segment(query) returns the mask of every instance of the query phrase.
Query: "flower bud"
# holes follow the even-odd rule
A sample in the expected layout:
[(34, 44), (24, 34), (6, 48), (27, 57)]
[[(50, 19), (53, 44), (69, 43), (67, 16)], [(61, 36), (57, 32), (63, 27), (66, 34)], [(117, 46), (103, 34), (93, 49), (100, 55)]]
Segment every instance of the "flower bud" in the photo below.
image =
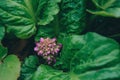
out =
[(36, 42), (36, 47), (35, 45), (34, 51), (36, 51), (38, 55), (42, 56), (47, 62), (49, 64), (54, 63), (52, 62), (56, 62), (56, 59), (55, 58), (59, 52), (62, 46), (61, 44), (57, 44), (56, 38), (51, 39), (49, 38), (40, 38), (39, 42)]

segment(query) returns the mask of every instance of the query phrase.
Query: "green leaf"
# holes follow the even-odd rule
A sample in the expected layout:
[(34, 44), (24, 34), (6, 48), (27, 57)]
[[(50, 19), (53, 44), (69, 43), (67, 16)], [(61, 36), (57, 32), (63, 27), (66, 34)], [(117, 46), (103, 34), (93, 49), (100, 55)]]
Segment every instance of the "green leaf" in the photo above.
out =
[(39, 41), (41, 37), (54, 37), (56, 35), (52, 33), (54, 32), (53, 26), (40, 26), (38, 29), (38, 30), (35, 37), (35, 41)]
[(8, 51), (7, 48), (3, 47), (0, 43), (0, 63), (2, 59), (6, 56)]
[[(120, 58), (118, 56), (120, 52), (119, 48), (119, 44), (113, 40), (99, 35), (95, 33), (88, 33), (84, 35), (78, 36), (79, 35), (75, 35), (65, 36), (65, 37), (61, 39), (61, 43), (63, 44), (63, 49), (60, 56), (60, 60), (65, 69), (70, 69), (70, 67), (75, 69), (75, 65), (76, 67), (76, 72), (78, 67), (79, 69), (80, 67), (81, 72), (85, 70), (84, 69), (87, 71), (88, 70), (94, 68), (102, 67), (106, 65), (115, 60), (115, 61)], [(87, 55), (87, 60), (86, 58)]]
[(28, 56), (30, 57), (26, 58), (22, 65), (21, 74), (20, 79), (23, 80), (29, 80), (32, 76), (33, 74), (36, 70), (39, 64), (39, 60), (37, 56)]
[(2, 40), (5, 34), (5, 29), (3, 25), (1, 23), (0, 26), (0, 40)]
[(45, 26), (40, 26), (37, 31), (35, 37), (35, 41), (39, 41), (41, 37), (45, 37), (43, 38), (49, 37), (53, 38), (54, 37), (58, 37), (58, 35), (62, 33), (60, 32), (61, 26), (59, 25), (59, 21), (58, 16), (55, 16), (55, 19), (49, 24)]
[(3, 61), (4, 62), (0, 64), (0, 80), (17, 80), (18, 76), (19, 78), (20, 68), (20, 62), (18, 58), (14, 55), (10, 55), (6, 57)]
[[(100, 39), (95, 39), (91, 42), (85, 44), (81, 50), (77, 52), (74, 56), (71, 61), (71, 69), (76, 72), (79, 73), (81, 73), (91, 70), (93, 70), (105, 67), (107, 66), (108, 67), (116, 65), (119, 61), (120, 60), (119, 58), (120, 52), (119, 48), (119, 44), (118, 44), (112, 40), (110, 39), (102, 38)], [(86, 58), (87, 55), (87, 60)], [(75, 62), (76, 60), (76, 64)], [(79, 69), (79, 72), (78, 71)]]
[(61, 71), (53, 69), (51, 67), (44, 65), (40, 65), (42, 66), (39, 66), (37, 70), (31, 79), (32, 80), (69, 80), (68, 74), (64, 73)]
[[(69, 35), (64, 35), (64, 38), (62, 35), (59, 39), (59, 42), (63, 44), (63, 46), (62, 50), (60, 54), (60, 60), (62, 60), (62, 61), (55, 63), (57, 64), (58, 63), (59, 64), (60, 62), (61, 66), (60, 67), (66, 70), (70, 70), (70, 62), (72, 58), (75, 54), (75, 53), (81, 49), (84, 45), (86, 42), (84, 39), (85, 36), (83, 34), (82, 36), (76, 35), (71, 35), (67, 36)], [(59, 66), (60, 65), (56, 66), (59, 67)]]
[(111, 7), (111, 3), (112, 4), (117, 0), (92, 0), (95, 5), (100, 8), (105, 9)]
[(120, 64), (114, 67), (106, 68), (96, 71), (98, 70), (94, 71), (86, 72), (86, 73), (79, 75), (79, 79), (84, 80), (119, 80), (120, 78)]
[(31, 0), (30, 1), (24, 0), (18, 0), (20, 1), (14, 0), (3, 0), (5, 1), (0, 1), (0, 15), (2, 23), (4, 23), (7, 28), (7, 32), (10, 33), (14, 34), (15, 35), (20, 38), (27, 38), (31, 36), (35, 33), (36, 29), (35, 26), (35, 17), (33, 12), (30, 4)]
[(120, 11), (120, 1), (118, 0), (92, 0), (96, 7), (96, 10), (86, 10), (92, 14), (103, 16), (111, 17), (120, 18), (120, 13), (119, 15)]
[(78, 34), (80, 33), (85, 29), (86, 25), (86, 20), (85, 22), (86, 18), (86, 4), (85, 6), (86, 1), (84, 0), (62, 0), (61, 4), (60, 19), (61, 23), (60, 21), (61, 28), (62, 30), (60, 31), (67, 33), (65, 32), (69, 33), (73, 33)]
[[(85, 21), (86, 17), (86, 13), (85, 0), (71, 0), (73, 1), (69, 0), (62, 0), (60, 5), (60, 10), (60, 11), (58, 15), (56, 15), (54, 20), (48, 25), (42, 26), (39, 27), (41, 28), (38, 28), (37, 35), (35, 37), (35, 41), (39, 41), (40, 37), (58, 37), (59, 34), (63, 33), (74, 34), (78, 34), (82, 32), (86, 26), (86, 22)], [(40, 15), (43, 16), (44, 22), (41, 23), (45, 24), (43, 23), (45, 22), (46, 23), (49, 19), (48, 17), (50, 16), (45, 17), (44, 15)], [(54, 12), (57, 9), (59, 10), (58, 8), (56, 8), (55, 7), (57, 6), (52, 6), (50, 7), (47, 7), (47, 8), (51, 8), (52, 7), (55, 8), (54, 11), (52, 12), (52, 10), (51, 11), (51, 12), (49, 13), (54, 14)], [(59, 2), (59, 0), (58, 1), (54, 0), (54, 2), (51, 1), (53, 0), (49, 0), (48, 3), (53, 2), (50, 4), (54, 4), (55, 2)], [(45, 0), (42, 2), (41, 0), (41, 5), (42, 3), (45, 4)], [(48, 13), (47, 9), (45, 8), (46, 13), (47, 11)], [(51, 19), (53, 17), (52, 15)], [(40, 24), (41, 26), (43, 24)], [(43, 12), (44, 12), (44, 11), (40, 11)], [(47, 6), (47, 3), (46, 4)]]
[(68, 72), (66, 73), (59, 70), (56, 70), (50, 67), (45, 65), (41, 65), (41, 67), (40, 65), (34, 75), (30, 80), (119, 80), (120, 78), (120, 65), (118, 65), (114, 67), (102, 69), (94, 71), (90, 71), (82, 74), (78, 74), (70, 72)]
[[(45, 25), (49, 23), (54, 19), (54, 15), (55, 15), (59, 12), (59, 8), (58, 3), (62, 0), (39, 0), (39, 5), (37, 11), (38, 13), (39, 11), (38, 15), (39, 17), (38, 21), (39, 20), (38, 24), (41, 25)], [(40, 14), (39, 15), (39, 13), (40, 13)]]
[[(115, 41), (109, 38), (104, 37), (95, 33), (87, 33), (87, 34), (79, 36), (77, 35), (73, 35), (62, 37), (62, 39), (60, 39), (61, 43), (63, 44), (63, 48), (61, 53), (60, 54), (60, 58), (56, 64), (56, 68), (61, 67), (58, 69), (63, 69), (65, 71), (71, 71), (73, 73), (78, 74), (82, 74), (86, 72), (86, 73), (90, 71), (99, 70), (103, 69), (104, 68), (108, 68), (120, 63), (120, 51), (119, 47), (120, 48), (119, 44)], [(92, 79), (95, 80), (100, 80), (98, 79)], [(113, 78), (115, 78), (114, 76)]]
[(28, 38), (35, 34), (36, 30), (36, 26), (37, 24), (41, 25), (45, 25), (50, 23), (54, 18), (53, 16), (57, 14), (59, 10), (58, 3), (59, 2), (61, 1), (59, 0), (53, 0), (55, 1), (51, 0), (18, 0), (20, 1), (16, 0), (2, 0), (4, 1), (0, 1), (0, 11), (1, 23), (3, 23), (7, 28), (7, 33), (12, 34), (18, 37), (19, 38)]

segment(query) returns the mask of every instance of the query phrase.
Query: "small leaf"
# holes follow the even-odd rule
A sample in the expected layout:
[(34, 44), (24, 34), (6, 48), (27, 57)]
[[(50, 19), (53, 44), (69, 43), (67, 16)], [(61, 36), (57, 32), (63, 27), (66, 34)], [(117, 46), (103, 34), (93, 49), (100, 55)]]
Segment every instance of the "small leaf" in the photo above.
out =
[(20, 70), (20, 62), (18, 58), (14, 55), (10, 55), (6, 57), (3, 61), (4, 62), (0, 64), (0, 80), (17, 80), (18, 76), (19, 78)]

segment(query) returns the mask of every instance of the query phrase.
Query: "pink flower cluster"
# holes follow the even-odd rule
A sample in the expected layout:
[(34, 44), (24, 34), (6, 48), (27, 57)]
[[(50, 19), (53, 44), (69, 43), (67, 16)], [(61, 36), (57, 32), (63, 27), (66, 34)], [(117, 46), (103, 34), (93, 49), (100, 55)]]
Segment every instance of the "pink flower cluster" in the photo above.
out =
[(38, 55), (42, 56), (47, 62), (49, 64), (53, 63), (51, 62), (56, 62), (56, 61), (55, 57), (59, 54), (58, 53), (60, 50), (62, 46), (61, 44), (57, 44), (56, 39), (57, 38), (49, 39), (51, 38), (47, 38), (43, 39), (45, 38), (40, 38), (40, 41), (38, 42), (36, 42), (36, 48), (35, 46), (34, 51), (36, 51)]

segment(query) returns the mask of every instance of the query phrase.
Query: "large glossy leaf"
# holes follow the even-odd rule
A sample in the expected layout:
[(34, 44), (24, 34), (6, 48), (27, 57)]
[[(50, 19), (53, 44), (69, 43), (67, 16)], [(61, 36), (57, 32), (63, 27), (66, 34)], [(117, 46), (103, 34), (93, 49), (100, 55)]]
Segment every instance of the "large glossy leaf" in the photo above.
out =
[(102, 69), (101, 70), (91, 71), (81, 74), (71, 73), (73, 72), (68, 72), (66, 73), (59, 70), (56, 70), (50, 67), (45, 65), (43, 65), (39, 66), (39, 67), (32, 78), (29, 80), (119, 80), (120, 78), (120, 65), (118, 65), (114, 67)]
[(2, 63), (0, 63), (0, 80), (17, 80), (18, 76), (19, 78), (20, 70), (20, 62), (18, 58), (14, 55), (10, 55), (8, 56), (4, 59)]
[[(85, 35), (80, 36), (76, 35), (68, 36), (62, 39), (61, 42), (63, 45), (63, 49), (61, 53), (61, 58), (60, 58), (63, 64), (61, 64), (65, 67), (64, 68), (66, 67), (66, 69), (70, 69), (70, 67), (76, 69), (77, 72), (77, 68), (79, 68), (82, 73), (83, 70), (83, 73), (85, 68), (85, 71), (91, 70), (93, 67), (94, 69), (97, 68), (102, 67), (109, 64), (109, 63), (113, 63), (118, 59), (120, 58), (118, 57), (120, 52), (119, 45), (118, 43), (113, 40), (99, 35), (95, 33), (88, 33)], [(87, 60), (86, 58), (87, 55)], [(75, 67), (76, 65), (76, 68)]]
[(119, 15), (120, 11), (120, 0), (92, 0), (96, 7), (96, 10), (88, 10), (88, 12), (89, 12), (96, 15), (106, 16), (111, 17), (120, 18), (120, 13)]
[(59, 10), (58, 7), (57, 3), (61, 1), (59, 0), (53, 0), (55, 1), (51, 0), (4, 0), (0, 1), (0, 13), (1, 21), (7, 28), (7, 32), (11, 34), (13, 34), (20, 38), (28, 38), (32, 36), (34, 33), (35, 35), (36, 29), (36, 24), (43, 25), (49, 24), (53, 19), (53, 16), (57, 14)]
[(6, 56), (8, 51), (7, 52), (7, 48), (3, 47), (0, 43), (0, 63), (2, 59)]
[(27, 38), (34, 34), (36, 29), (35, 26), (35, 17), (32, 6), (30, 3), (31, 3), (31, 0), (30, 1), (26, 0), (18, 0), (20, 1), (16, 0), (3, 0), (1, 1), (0, 2), (0, 14), (1, 20), (5, 25), (7, 28), (7, 32), (10, 33), (14, 34), (18, 37), (23, 38)]

